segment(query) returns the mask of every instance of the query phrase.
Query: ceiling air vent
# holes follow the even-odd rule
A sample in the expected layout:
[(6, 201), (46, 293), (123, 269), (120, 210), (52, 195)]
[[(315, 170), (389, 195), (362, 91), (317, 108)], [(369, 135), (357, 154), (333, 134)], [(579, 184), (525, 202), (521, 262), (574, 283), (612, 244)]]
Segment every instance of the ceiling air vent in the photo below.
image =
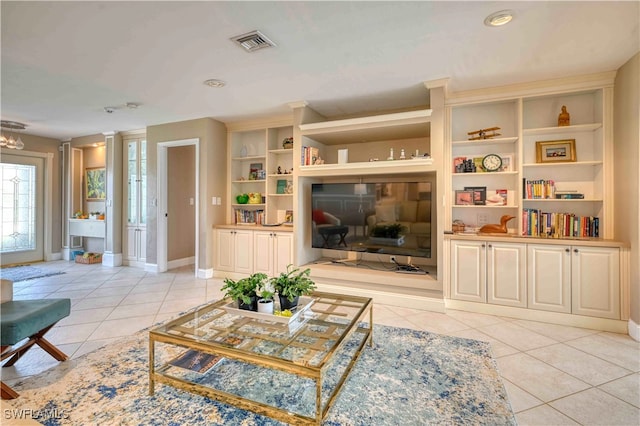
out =
[(230, 38), (235, 42), (245, 49), (246, 51), (251, 52), (264, 48), (269, 47), (276, 46), (276, 44), (260, 32), (256, 30), (249, 33)]

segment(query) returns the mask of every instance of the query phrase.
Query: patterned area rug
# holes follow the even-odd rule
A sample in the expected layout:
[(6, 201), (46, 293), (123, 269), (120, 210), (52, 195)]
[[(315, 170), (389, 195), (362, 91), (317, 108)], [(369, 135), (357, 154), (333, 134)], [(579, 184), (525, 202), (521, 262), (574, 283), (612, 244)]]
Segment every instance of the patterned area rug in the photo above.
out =
[[(323, 424), (328, 425), (399, 425), (437, 424), (516, 425), (515, 419), (487, 343), (392, 327), (374, 326), (374, 347), (366, 346)], [(278, 421), (157, 383), (155, 394), (148, 396), (148, 334), (144, 331), (77, 359), (65, 362), (47, 372), (19, 382), (12, 386), (22, 395), (11, 405), (56, 415), (36, 420), (46, 425), (118, 424), (123, 425), (282, 425)], [(206, 372), (185, 370), (200, 382), (222, 384), (235, 391), (246, 394), (257, 393), (266, 401), (305, 413), (305, 403), (310, 402), (313, 411), (314, 385), (279, 373), (261, 372), (252, 367), (223, 359)], [(186, 350), (161, 352), (164, 361), (180, 360)], [(275, 388), (286, 390), (286, 396), (279, 395)], [(156, 348), (156, 355), (163, 350)]]
[(3, 279), (7, 279), (16, 282), (51, 276), (60, 275), (66, 272), (53, 271), (49, 271), (39, 268), (31, 266), (26, 265), (22, 265), (13, 267), (0, 269), (0, 277)]

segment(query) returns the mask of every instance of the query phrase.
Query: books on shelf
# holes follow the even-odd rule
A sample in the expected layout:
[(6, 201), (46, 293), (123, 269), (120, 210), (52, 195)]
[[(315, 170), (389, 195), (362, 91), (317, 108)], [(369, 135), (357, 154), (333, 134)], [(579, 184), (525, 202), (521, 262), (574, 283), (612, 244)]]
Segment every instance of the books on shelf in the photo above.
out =
[(257, 224), (259, 225), (265, 222), (265, 215), (264, 210), (253, 210), (235, 209), (235, 224)]
[(276, 194), (285, 194), (285, 190), (287, 185), (287, 181), (283, 179), (279, 179), (278, 181), (277, 179)]
[(556, 191), (555, 184), (554, 180), (529, 180), (523, 177), (523, 193), (526, 199), (554, 199)]
[(301, 160), (301, 165), (315, 165), (319, 157), (319, 149), (316, 147), (303, 146)]
[(538, 209), (523, 209), (522, 216), (522, 235), (527, 236), (543, 236), (556, 238), (571, 237), (586, 237), (599, 238), (599, 218), (591, 216), (579, 216), (569, 213), (544, 212)]

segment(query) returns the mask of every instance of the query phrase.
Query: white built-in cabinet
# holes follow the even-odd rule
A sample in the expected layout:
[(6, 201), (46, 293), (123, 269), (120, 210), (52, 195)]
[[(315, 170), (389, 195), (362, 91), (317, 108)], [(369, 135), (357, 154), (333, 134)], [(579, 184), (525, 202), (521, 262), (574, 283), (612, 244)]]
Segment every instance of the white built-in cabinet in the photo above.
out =
[(133, 265), (139, 264), (143, 265), (146, 259), (146, 236), (147, 232), (146, 225), (146, 201), (147, 181), (146, 164), (147, 160), (146, 139), (143, 135), (124, 139), (125, 148), (124, 153), (125, 167), (124, 192), (126, 199), (126, 207), (125, 212), (126, 216), (125, 237), (124, 246), (126, 250), (124, 257), (128, 264)]
[(248, 230), (226, 229), (216, 229), (216, 255), (215, 264), (217, 269), (221, 271), (234, 272), (246, 274), (251, 274), (253, 271), (253, 258), (254, 246), (253, 231)]
[(582, 245), (559, 245), (516, 242), (485, 241), (478, 239), (452, 239), (450, 247), (451, 271), (451, 298), (457, 300), (508, 306), (602, 318), (621, 319), (620, 299), (620, 249), (616, 247), (601, 247)]
[(450, 296), (454, 299), (508, 306), (526, 307), (526, 248), (524, 244), (478, 241), (465, 241), (461, 240), (451, 242), (451, 284), (452, 291)]
[(290, 232), (254, 231), (254, 255), (253, 268), (254, 272), (261, 272), (270, 276), (274, 276), (286, 271), (288, 265), (292, 263), (293, 249), (293, 234)]

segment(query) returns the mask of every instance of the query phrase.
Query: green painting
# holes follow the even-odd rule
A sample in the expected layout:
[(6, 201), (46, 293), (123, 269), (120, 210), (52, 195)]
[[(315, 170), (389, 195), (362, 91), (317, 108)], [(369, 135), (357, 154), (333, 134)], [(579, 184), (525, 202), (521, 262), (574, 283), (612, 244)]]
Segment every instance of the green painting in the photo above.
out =
[(97, 200), (104, 200), (106, 197), (106, 168), (88, 168), (85, 170), (86, 200), (90, 201)]

